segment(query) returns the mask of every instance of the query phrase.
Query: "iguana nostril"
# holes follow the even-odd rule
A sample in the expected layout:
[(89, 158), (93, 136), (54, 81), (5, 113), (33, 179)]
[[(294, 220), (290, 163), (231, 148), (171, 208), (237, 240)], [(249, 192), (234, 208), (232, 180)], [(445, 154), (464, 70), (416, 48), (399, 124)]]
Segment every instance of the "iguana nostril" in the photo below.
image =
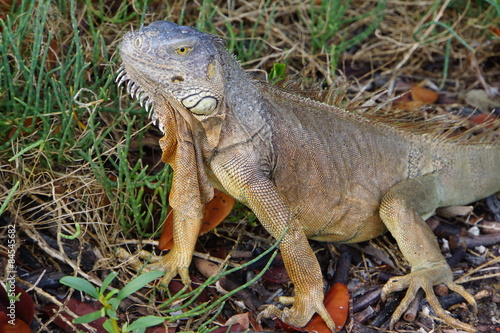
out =
[(142, 42), (141, 38), (137, 37), (138, 38), (135, 38), (133, 42), (135, 47), (138, 48), (140, 48), (142, 44)]
[(181, 76), (173, 76), (171, 79), (172, 82), (175, 83), (184, 81), (184, 78)]

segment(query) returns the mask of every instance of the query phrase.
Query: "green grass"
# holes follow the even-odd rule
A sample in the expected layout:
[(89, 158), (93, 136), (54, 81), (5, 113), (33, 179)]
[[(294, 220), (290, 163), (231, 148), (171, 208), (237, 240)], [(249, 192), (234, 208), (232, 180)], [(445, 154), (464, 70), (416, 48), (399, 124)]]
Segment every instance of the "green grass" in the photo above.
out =
[(60, 279), (61, 284), (66, 285), (88, 295), (101, 303), (102, 307), (100, 310), (78, 317), (73, 320), (73, 324), (89, 323), (102, 318), (107, 318), (102, 326), (106, 331), (111, 333), (130, 332), (144, 332), (147, 327), (155, 326), (163, 323), (166, 318), (155, 316), (148, 316), (142, 317), (133, 322), (120, 325), (119, 322), (120, 305), (121, 301), (143, 288), (156, 279), (164, 275), (165, 272), (153, 271), (142, 274), (132, 280), (119, 290), (111, 287), (109, 293), (107, 289), (114, 279), (117, 277), (118, 273), (113, 272), (106, 277), (99, 288), (95, 287), (89, 282), (83, 278), (71, 276), (66, 276)]
[[(322, 2), (318, 7), (312, 0), (310, 4), (308, 16), (302, 15), (302, 20), (310, 32), (311, 48), (312, 53), (323, 52), (329, 55), (330, 59), (330, 66), (333, 72), (338, 68), (338, 61), (342, 53), (348, 51), (350, 48), (360, 44), (369, 36), (373, 33), (383, 19), (385, 14), (386, 0), (378, 0), (376, 5), (373, 10), (358, 16), (349, 17), (346, 12), (350, 5), (350, 0), (327, 0)], [(362, 30), (351, 37), (348, 36), (348, 25), (369, 17), (370, 23), (362, 28)], [(335, 44), (333, 38), (341, 36)]]
[[(144, 110), (137, 107), (135, 102), (120, 103), (121, 93), (114, 82), (114, 72), (116, 60), (105, 39), (95, 22), (115, 24), (141, 19), (137, 13), (124, 14), (125, 0), (114, 16), (105, 16), (103, 7), (93, 8), (87, 1), (88, 30), (82, 35), (76, 16), (76, 2), (61, 1), (56, 4), (50, 1), (40, 1), (37, 7), (33, 1), (23, 1), (20, 7), (14, 8), (2, 23), (1, 64), (0, 81), (1, 105), (0, 122), (2, 126), (0, 141), (0, 155), (3, 160), (22, 160), (27, 156), (35, 155), (40, 156), (35, 168), (59, 169), (80, 164), (89, 164), (89, 169), (103, 186), (111, 202), (116, 205), (117, 211), (115, 215), (125, 231), (134, 229), (142, 236), (151, 236), (152, 207), (159, 199), (162, 219), (166, 214), (170, 171), (168, 167), (153, 175), (142, 163), (141, 158), (146, 154), (141, 145), (148, 123)], [(130, 160), (130, 142), (138, 143), (140, 157), (134, 161)], [(53, 23), (54, 16), (62, 23), (68, 23), (64, 32), (57, 30)], [(145, 203), (144, 190), (153, 190), (149, 204)], [(21, 152), (12, 151), (13, 146)], [(17, 170), (22, 175), (26, 170)], [(113, 119), (106, 122), (102, 119)]]

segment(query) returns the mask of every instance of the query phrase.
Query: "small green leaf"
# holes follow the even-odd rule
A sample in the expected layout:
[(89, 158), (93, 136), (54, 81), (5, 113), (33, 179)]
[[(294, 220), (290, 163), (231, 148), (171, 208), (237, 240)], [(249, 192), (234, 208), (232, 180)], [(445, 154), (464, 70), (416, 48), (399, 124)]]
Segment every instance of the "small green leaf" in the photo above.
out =
[(268, 80), (274, 84), (284, 79), (285, 77), (286, 65), (282, 63), (275, 63), (269, 74), (268, 79)]
[(113, 319), (118, 320), (117, 312), (113, 309), (111, 309), (107, 308), (105, 312), (108, 317)]
[(150, 316), (143, 317), (136, 320), (126, 328), (126, 332), (132, 331), (137, 329), (141, 329), (154, 326), (161, 324), (165, 321), (165, 318), (161, 317), (155, 316), (150, 315)]
[(119, 305), (121, 301), (122, 300), (120, 300), (116, 298), (111, 298), (113, 299), (109, 299), (108, 304), (112, 306), (110, 307), (114, 310), (117, 310)]
[(118, 274), (117, 272), (112, 272), (105, 278), (100, 288), (100, 293), (103, 294), (104, 294), (104, 292), (111, 282), (115, 279)]
[(164, 272), (160, 271), (152, 271), (145, 273), (132, 280), (120, 290), (116, 297), (118, 300), (122, 300), (145, 286), (152, 281), (164, 275)]
[(114, 330), (113, 325), (111, 321), (111, 319), (108, 319), (104, 322), (103, 327), (106, 331), (110, 333), (114, 333)]
[(76, 229), (74, 234), (70, 235), (66, 235), (62, 233), (60, 233), (60, 236), (66, 239), (72, 240), (77, 238), (81, 233), (81, 227), (79, 223), (75, 223), (75, 229)]
[(102, 317), (103, 315), (102, 311), (100, 310), (93, 312), (79, 317), (74, 319), (73, 322), (75, 324), (89, 323), (94, 321)]
[(78, 277), (68, 276), (64, 276), (66, 277), (61, 278), (59, 282), (62, 284), (66, 285), (79, 291), (84, 292), (96, 299), (99, 299), (99, 293), (97, 288), (96, 288), (89, 282), (88, 281)]
[(113, 296), (117, 294), (119, 291), (118, 289), (114, 289), (110, 291), (104, 298), (104, 300), (109, 302), (108, 300)]

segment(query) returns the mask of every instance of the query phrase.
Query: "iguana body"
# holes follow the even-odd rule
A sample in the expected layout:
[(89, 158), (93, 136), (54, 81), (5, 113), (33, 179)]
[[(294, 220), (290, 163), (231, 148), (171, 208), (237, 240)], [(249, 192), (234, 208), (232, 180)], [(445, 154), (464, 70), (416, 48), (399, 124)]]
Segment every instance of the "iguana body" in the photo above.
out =
[(119, 47), (124, 66), (118, 78), (121, 83), (129, 80), (129, 91), (152, 104), (153, 119), (158, 120), (165, 136), (160, 142), (164, 161), (172, 165), (174, 174), (170, 203), (174, 210), (174, 247), (156, 267), (166, 271), (164, 283), (179, 273), (185, 283), (189, 282), (188, 270), (200, 226), (203, 207), (212, 197), (215, 187), (250, 207), (270, 234), (278, 238), (284, 233), (280, 247), (286, 267), (295, 288), (293, 307), (282, 310), (270, 305), (264, 312), (264, 316), (276, 315), (292, 325), (304, 326), (315, 312), (319, 313), (333, 331), (335, 325), (323, 305), (323, 281), (320, 267), (307, 239), (340, 242), (358, 242), (376, 237), (389, 229), (412, 268), (411, 274), (393, 279), (383, 288), (383, 295), (409, 287), (407, 294), (393, 316), (391, 324), (398, 320), (419, 288), (423, 288), (429, 301), (439, 316), (452, 325), (469, 330), (473, 329), (446, 314), (437, 301), (432, 288), (434, 284), (444, 283), (475, 306), (474, 298), (453, 281), (452, 272), (441, 254), (435, 237), (423, 219), (431, 215), (437, 207), (466, 204), (500, 191), (500, 144), (460, 144), (431, 135), (421, 135), (353, 114), (338, 108), (285, 92), (281, 89), (250, 79), (217, 37), (168, 22), (156, 22), (136, 32), (128, 33)]

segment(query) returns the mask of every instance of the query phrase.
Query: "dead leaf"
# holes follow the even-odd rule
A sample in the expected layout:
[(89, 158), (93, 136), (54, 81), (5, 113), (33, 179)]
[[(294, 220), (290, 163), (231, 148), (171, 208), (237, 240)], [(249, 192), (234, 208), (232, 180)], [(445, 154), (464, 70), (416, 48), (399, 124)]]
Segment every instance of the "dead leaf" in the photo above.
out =
[(393, 268), (397, 266), (394, 263), (383, 251), (376, 247), (370, 242), (363, 246), (358, 245), (360, 244), (352, 244), (352, 247), (359, 249), (361, 251), (366, 254), (370, 255), (374, 257)]
[(250, 325), (249, 312), (245, 313), (234, 315), (228, 319), (224, 325), (230, 327), (231, 327), (237, 324), (240, 326), (240, 331), (244, 331), (248, 330)]
[(489, 123), (492, 123), (498, 118), (493, 115), (489, 114), (481, 113), (482, 114), (477, 114), (471, 117), (470, 120), (473, 124), (478, 125), (486, 125), (486, 129), (487, 128), (492, 124)]
[(212, 333), (224, 333), (239, 332), (243, 331), (240, 327), (239, 323), (234, 325), (230, 327), (226, 326), (221, 326), (215, 329), (210, 331)]
[(216, 274), (219, 270), (219, 266), (216, 264), (208, 260), (196, 257), (192, 259), (194, 263), (196, 268), (201, 274), (207, 278), (212, 276)]
[(13, 324), (12, 324), (8, 322), (4, 322), (4, 323), (0, 322), (0, 333), (30, 333), (32, 332), (30, 328), (25, 322), (18, 318), (15, 318)]
[(476, 90), (471, 90), (465, 94), (465, 100), (469, 105), (477, 108), (483, 112), (488, 114), (492, 110), (497, 107), (500, 107), (500, 99), (498, 98), (492, 99), (494, 98), (490, 97), (486, 91), (481, 89), (474, 89)]
[(418, 101), (423, 103), (424, 104), (432, 104), (436, 102), (439, 96), (439, 94), (431, 90), (418, 86), (414, 85), (416, 86), (412, 86), (411, 90), (411, 94), (413, 101)]
[(53, 37), (50, 42), (47, 56), (46, 60), (46, 64), (48, 71), (55, 69), (58, 65), (58, 55), (60, 47), (59, 46), (58, 42)]
[(270, 282), (279, 284), (280, 283), (285, 283), (289, 281), (289, 276), (283, 263), (282, 265), (274, 266), (270, 267), (264, 274), (262, 277), (265, 280)]
[[(175, 295), (185, 287), (183, 283), (178, 280), (173, 280), (169, 283), (168, 288), (169, 290), (171, 295)], [(210, 298), (206, 289), (204, 289), (198, 296), (195, 300), (195, 302), (200, 303), (204, 303), (210, 301)], [(192, 275), (190, 275), (191, 281), (191, 289), (196, 289), (202, 282), (196, 276)]]
[(500, 28), (495, 27), (491, 26), (490, 28), (489, 26), (489, 30), (498, 37), (500, 37)]
[[(91, 304), (87, 303), (71, 298), (66, 304), (66, 308), (70, 310), (77, 315), (80, 316), (94, 312), (102, 308), (102, 305), (97, 303)], [(73, 331), (73, 329), (60, 317), (63, 316), (70, 322), (74, 319), (71, 316), (63, 310), (59, 314), (52, 322), (67, 332)], [(106, 320), (105, 316), (87, 324), (88, 325), (96, 329), (96, 333), (106, 333), (106, 330), (102, 326)], [(50, 304), (45, 306), (44, 310), (48, 312), (50, 316), (54, 316), (54, 311), (60, 310), (58, 306), (54, 304)], [(78, 324), (74, 326), (76, 326), (79, 330), (86, 331), (85, 326)]]
[[(347, 286), (342, 283), (335, 283), (325, 296), (324, 303), (327, 310), (336, 324), (336, 330), (342, 329), (347, 319), (349, 307), (349, 294)], [(331, 331), (327, 326), (323, 319), (317, 314), (315, 314), (310, 322), (306, 326), (304, 329), (308, 332), (313, 333), (330, 333)]]
[[(14, 302), (15, 310), (16, 319), (17, 318), (24, 322), (29, 326), (34, 318), (34, 303), (30, 295), (26, 291), (19, 287), (15, 285), (14, 294), (16, 295), (20, 294), (19, 301)], [(8, 314), (7, 309), (11, 304), (8, 297), (6, 290), (0, 286), (0, 314), (4, 311)]]
[(176, 327), (167, 327), (169, 328), (162, 327), (156, 326), (158, 327), (150, 327), (146, 328), (146, 333), (175, 333), (177, 329)]
[(284, 331), (288, 333), (297, 332), (306, 332), (306, 330), (301, 328), (296, 327), (288, 324), (284, 322), (280, 319), (276, 317), (272, 318), (280, 328)]
[[(35, 122), (35, 126), (40, 124), (43, 120), (39, 117), (35, 117), (35, 121), (33, 121), (33, 117), (30, 116), (25, 119), (23, 124), (23, 128), (20, 132), (20, 136), (25, 136), (26, 134), (30, 134), (34, 132), (30, 127), (32, 127), (34, 122)], [(18, 126), (13, 126), (9, 132), (7, 136), (7, 140), (11, 139), (15, 133), (18, 129)]]
[(85, 124), (80, 120), (78, 115), (76, 111), (73, 111), (73, 116), (76, 121), (77, 119), (77, 123), (78, 127), (82, 130), (85, 130), (87, 126), (86, 124)]
[(436, 103), (439, 97), (439, 94), (431, 90), (415, 85), (413, 85), (410, 90), (410, 94), (405, 94), (401, 97), (395, 102), (400, 109), (409, 111), (416, 110), (427, 104), (431, 104)]

